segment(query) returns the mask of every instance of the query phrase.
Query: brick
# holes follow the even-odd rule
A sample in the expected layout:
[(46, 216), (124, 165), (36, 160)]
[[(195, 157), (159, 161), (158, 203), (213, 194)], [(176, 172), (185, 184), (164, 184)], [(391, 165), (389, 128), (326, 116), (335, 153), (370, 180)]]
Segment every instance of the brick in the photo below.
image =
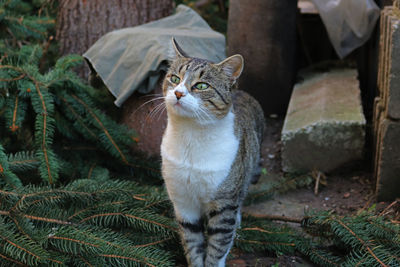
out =
[(400, 132), (400, 122), (393, 121), (389, 119), (384, 119), (381, 123), (380, 127), (381, 131), (380, 136), (380, 150), (377, 168), (377, 175), (376, 190), (379, 201), (390, 200), (400, 197), (400, 144), (399, 140)]
[(287, 172), (305, 172), (315, 169), (326, 172), (333, 170), (348, 162), (361, 158), (364, 145), (365, 133), (365, 120), (361, 106), (359, 85), (356, 71), (351, 69), (341, 70), (337, 69), (327, 73), (310, 75), (303, 83), (295, 85), (290, 101), (281, 136), (282, 144), (282, 169)]

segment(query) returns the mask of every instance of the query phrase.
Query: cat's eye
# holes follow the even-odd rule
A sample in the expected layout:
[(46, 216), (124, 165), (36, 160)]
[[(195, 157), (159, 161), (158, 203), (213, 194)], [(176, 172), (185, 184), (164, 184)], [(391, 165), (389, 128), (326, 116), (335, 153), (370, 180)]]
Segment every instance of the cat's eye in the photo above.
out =
[(201, 82), (197, 83), (193, 86), (195, 89), (204, 90), (208, 88), (210, 86), (206, 83)]
[(179, 84), (180, 80), (180, 78), (178, 76), (174, 75), (172, 75), (171, 78), (171, 82), (176, 83), (174, 84)]

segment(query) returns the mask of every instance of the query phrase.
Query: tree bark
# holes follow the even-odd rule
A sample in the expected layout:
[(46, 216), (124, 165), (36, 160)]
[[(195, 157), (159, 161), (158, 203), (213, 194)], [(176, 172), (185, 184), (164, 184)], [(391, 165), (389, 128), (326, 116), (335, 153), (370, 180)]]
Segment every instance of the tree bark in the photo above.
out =
[(125, 27), (130, 27), (146, 23), (169, 15), (173, 12), (174, 0), (78, 0), (60, 0), (59, 5), (59, 10), (57, 18), (56, 35), (60, 48), (60, 53), (64, 55), (72, 53), (81, 54), (83, 53), (102, 36), (108, 32)]
[(230, 0), (228, 22), (228, 56), (237, 53), (242, 54), (245, 60), (245, 67), (243, 73), (240, 78), (239, 85), (240, 89), (247, 91), (257, 99), (263, 107), (265, 114), (285, 114), (289, 101), (295, 77), (296, 28), (297, 0), (254, 0), (250, 1), (236, 0)]

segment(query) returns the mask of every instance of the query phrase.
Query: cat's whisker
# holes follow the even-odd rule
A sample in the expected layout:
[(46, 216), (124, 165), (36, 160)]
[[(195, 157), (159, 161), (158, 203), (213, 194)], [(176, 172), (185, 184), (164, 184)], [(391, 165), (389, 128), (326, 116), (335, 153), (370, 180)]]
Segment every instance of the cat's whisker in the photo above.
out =
[(149, 97), (158, 96), (159, 97), (164, 95), (161, 94), (148, 94), (138, 97), (140, 98)]
[(162, 107), (163, 103), (161, 103), (159, 104), (151, 110), (151, 111), (146, 118), (147, 121), (152, 121), (154, 117), (154, 113), (155, 115), (161, 107)]
[(197, 112), (199, 111), (195, 109), (194, 112), (195, 118), (201, 123), (199, 124), (203, 124), (203, 118), (199, 112)]
[(163, 105), (162, 109), (159, 113), (159, 117), (158, 115), (157, 120), (158, 121), (162, 115), (166, 110), (166, 105)]
[(163, 100), (163, 102), (154, 107), (150, 113), (146, 117), (146, 121), (152, 121), (159, 111), (165, 106), (165, 102)]
[(156, 120), (157, 122), (160, 118), (165, 109), (166, 109), (166, 105), (161, 105), (157, 110), (152, 116), (152, 119), (156, 118), (157, 115), (157, 118)]
[(152, 109), (147, 115), (145, 119), (147, 123), (148, 122), (152, 120), (151, 119), (152, 115), (161, 104), (160, 102), (159, 104), (158, 104), (154, 107)]
[(199, 106), (199, 111), (200, 111), (208, 118), (204, 121), (208, 122), (206, 121), (213, 121), (214, 119), (210, 116), (205, 108), (201, 106)]
[(164, 101), (165, 97), (163, 96), (159, 97), (157, 97), (145, 102), (146, 103), (141, 104), (132, 114), (133, 115), (140, 109), (142, 108), (146, 105), (151, 103), (155, 101), (161, 100), (163, 99)]

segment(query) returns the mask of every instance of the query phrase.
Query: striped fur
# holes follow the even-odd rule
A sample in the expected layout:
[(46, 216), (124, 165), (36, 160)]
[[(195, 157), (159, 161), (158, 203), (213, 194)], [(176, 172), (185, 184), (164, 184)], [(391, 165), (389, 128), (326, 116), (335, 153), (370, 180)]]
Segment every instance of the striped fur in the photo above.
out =
[[(177, 57), (171, 65), (163, 84), (163, 90), (168, 116), (168, 124), (161, 144), (162, 171), (169, 196), (174, 206), (175, 213), (179, 226), (182, 243), (189, 266), (225, 266), (225, 261), (233, 242), (236, 230), (240, 223), (240, 208), (246, 195), (251, 179), (257, 172), (260, 156), (260, 148), (264, 124), (263, 112), (258, 102), (245, 92), (233, 89), (243, 67), (243, 60), (241, 56), (233, 56), (218, 64), (201, 59), (188, 57), (176, 43), (174, 43)], [(205, 89), (196, 89), (194, 85), (200, 82), (208, 83), (209, 87)]]

